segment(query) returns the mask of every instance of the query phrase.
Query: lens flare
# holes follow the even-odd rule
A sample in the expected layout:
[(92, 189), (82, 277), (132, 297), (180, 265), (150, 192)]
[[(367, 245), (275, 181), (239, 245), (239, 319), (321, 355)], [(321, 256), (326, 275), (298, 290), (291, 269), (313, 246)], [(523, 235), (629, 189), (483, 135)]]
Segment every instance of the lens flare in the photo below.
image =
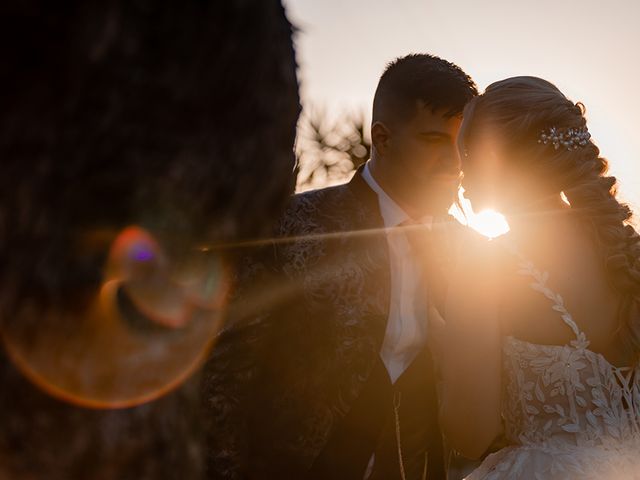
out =
[[(205, 360), (222, 325), (229, 284), (226, 264), (218, 254), (207, 254), (184, 264), (154, 294), (139, 288), (131, 288), (132, 273), (146, 275), (156, 270), (157, 265), (141, 271), (136, 264), (130, 268), (107, 268), (116, 275), (108, 277), (100, 291), (80, 313), (42, 311), (27, 304), (16, 316), (3, 324), (2, 341), (9, 357), (22, 374), (41, 390), (58, 399), (84, 408), (105, 409), (127, 408), (152, 401), (170, 392), (186, 380)], [(150, 264), (158, 257), (157, 252), (145, 241), (133, 241), (129, 258), (141, 264)], [(121, 258), (123, 245), (117, 243), (110, 258)]]
[(449, 213), (461, 223), (468, 226), (483, 235), (489, 238), (495, 238), (505, 234), (509, 231), (509, 227), (508, 223), (503, 215), (493, 210), (489, 209), (476, 213), (473, 209), (470, 201), (463, 196), (464, 189), (460, 187), (459, 196), (459, 202), (451, 207)]
[(492, 210), (483, 210), (472, 217), (469, 221), (469, 226), (483, 235), (490, 238), (495, 238), (508, 232), (509, 228), (508, 224), (504, 216), (497, 212)]

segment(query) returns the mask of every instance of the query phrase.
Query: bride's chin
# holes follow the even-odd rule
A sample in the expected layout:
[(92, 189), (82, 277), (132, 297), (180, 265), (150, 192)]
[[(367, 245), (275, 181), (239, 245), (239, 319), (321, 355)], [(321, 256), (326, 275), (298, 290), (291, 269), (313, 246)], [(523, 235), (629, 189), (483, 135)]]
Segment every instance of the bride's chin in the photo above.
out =
[(464, 190), (464, 197), (471, 202), (472, 207), (475, 212), (479, 212), (483, 210), (490, 209), (502, 212), (504, 203), (503, 199), (499, 197), (492, 192), (491, 193), (470, 187), (463, 186)]

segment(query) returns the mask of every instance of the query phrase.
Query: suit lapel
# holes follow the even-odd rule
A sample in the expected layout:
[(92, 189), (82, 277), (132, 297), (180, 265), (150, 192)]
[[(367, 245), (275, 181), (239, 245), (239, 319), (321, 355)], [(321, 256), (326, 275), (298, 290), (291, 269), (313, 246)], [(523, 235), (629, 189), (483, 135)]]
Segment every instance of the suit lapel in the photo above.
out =
[(368, 298), (362, 300), (367, 303), (365, 310), (367, 315), (363, 320), (363, 335), (371, 337), (375, 340), (376, 353), (381, 348), (388, 320), (390, 300), (390, 270), (389, 251), (384, 222), (381, 213), (377, 195), (366, 182), (362, 176), (363, 164), (355, 173), (348, 185), (349, 189), (360, 206), (358, 218), (354, 219), (354, 224), (356, 229), (367, 232), (362, 237), (361, 241), (356, 242), (356, 246), (361, 252), (360, 260), (362, 264), (364, 273), (374, 280), (368, 287)]
[(366, 219), (362, 219), (368, 228), (384, 228), (384, 222), (381, 214), (377, 195), (366, 182), (362, 176), (364, 165), (361, 165), (357, 170), (350, 181), (347, 186), (357, 200), (361, 203), (363, 208), (366, 213)]

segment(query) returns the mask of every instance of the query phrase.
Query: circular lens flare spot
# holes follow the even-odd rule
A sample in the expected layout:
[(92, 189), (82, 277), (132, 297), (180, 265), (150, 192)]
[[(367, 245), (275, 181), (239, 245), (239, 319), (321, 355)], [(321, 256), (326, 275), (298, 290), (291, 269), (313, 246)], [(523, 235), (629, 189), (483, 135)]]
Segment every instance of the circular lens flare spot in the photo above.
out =
[[(197, 273), (208, 282), (203, 294), (193, 286), (179, 299), (189, 303), (189, 319), (174, 325), (164, 325), (151, 315), (163, 305), (146, 304), (147, 297), (141, 297), (142, 301), (122, 301), (128, 297), (123, 281), (117, 278), (107, 281), (90, 306), (80, 314), (71, 314), (41, 311), (26, 305), (21, 314), (4, 323), (1, 338), (8, 356), (25, 377), (41, 390), (58, 399), (85, 408), (106, 409), (127, 408), (152, 401), (170, 392), (188, 379), (205, 360), (223, 323), (228, 283), (228, 270), (220, 259), (205, 262), (212, 270)], [(37, 315), (38, 322), (24, 321), (26, 315)], [(36, 323), (38, 328), (22, 327)], [(183, 277), (174, 282), (179, 285)], [(194, 295), (191, 290), (197, 290), (198, 295)]]

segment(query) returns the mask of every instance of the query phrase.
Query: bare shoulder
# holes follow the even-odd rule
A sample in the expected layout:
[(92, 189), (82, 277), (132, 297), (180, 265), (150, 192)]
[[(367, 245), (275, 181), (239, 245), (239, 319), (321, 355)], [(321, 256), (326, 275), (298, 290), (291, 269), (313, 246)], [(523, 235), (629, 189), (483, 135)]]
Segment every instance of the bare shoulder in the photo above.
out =
[(495, 250), (495, 244), (486, 237), (480, 234), (476, 231), (458, 222), (454, 217), (448, 216), (435, 220), (432, 229), (432, 243), (435, 249), (442, 254), (446, 254), (453, 259), (453, 263), (457, 264), (459, 260), (468, 259), (475, 256), (482, 258), (488, 253)]
[(511, 259), (511, 256), (507, 247), (507, 242), (500, 239), (491, 239), (468, 227), (463, 227), (458, 236), (458, 259), (462, 266), (480, 268), (489, 271), (500, 272)]

